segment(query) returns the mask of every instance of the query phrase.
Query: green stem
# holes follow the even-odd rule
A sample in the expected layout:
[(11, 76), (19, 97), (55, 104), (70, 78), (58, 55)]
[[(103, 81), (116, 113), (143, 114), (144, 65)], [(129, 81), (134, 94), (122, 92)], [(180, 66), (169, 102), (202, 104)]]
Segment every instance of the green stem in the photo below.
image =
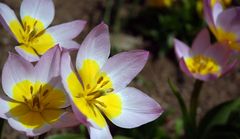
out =
[(108, 0), (107, 3), (106, 9), (104, 15), (104, 22), (109, 25), (110, 23), (112, 8), (113, 4), (113, 0)]
[(203, 85), (203, 81), (197, 80), (196, 79), (194, 86), (191, 96), (190, 105), (189, 118), (190, 116), (190, 125), (193, 131), (192, 136), (193, 139), (197, 139), (197, 113), (198, 101), (201, 90)]
[(4, 124), (4, 119), (1, 118), (0, 121), (0, 138), (2, 138), (2, 132)]
[(187, 110), (186, 105), (183, 98), (182, 97), (179, 91), (180, 90), (176, 88), (178, 87), (174, 86), (174, 84), (170, 81), (172, 80), (168, 79), (168, 83), (173, 93), (177, 99), (178, 102), (180, 106), (183, 118), (184, 128), (185, 132), (186, 130), (187, 136), (189, 136), (187, 130), (188, 132), (189, 126), (189, 119)]

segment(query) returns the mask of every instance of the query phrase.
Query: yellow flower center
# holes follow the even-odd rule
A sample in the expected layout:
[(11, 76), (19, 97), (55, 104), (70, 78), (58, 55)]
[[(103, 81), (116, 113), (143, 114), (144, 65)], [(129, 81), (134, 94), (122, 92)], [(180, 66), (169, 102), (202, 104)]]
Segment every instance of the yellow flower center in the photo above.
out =
[(106, 73), (101, 72), (98, 63), (94, 60), (88, 59), (83, 62), (82, 66), (78, 71), (79, 74), (82, 82), (79, 82), (79, 80), (75, 73), (72, 72), (68, 77), (67, 79), (67, 83), (74, 103), (79, 110), (89, 119), (90, 119), (96, 123), (99, 127), (103, 127), (107, 124), (106, 123), (102, 114), (103, 112), (109, 118), (114, 118), (120, 115), (121, 114), (122, 104), (120, 97), (115, 93), (112, 92), (114, 92), (113, 85), (111, 80)]
[(42, 102), (47, 96), (49, 92), (49, 90), (47, 89), (43, 90), (43, 88), (41, 84), (39, 88), (37, 91), (38, 92), (34, 94), (33, 92), (34, 90), (33, 91), (33, 86), (30, 86), (29, 90), (31, 95), (31, 98), (29, 99), (27, 99), (24, 95), (22, 96), (26, 105), (28, 106), (30, 110), (35, 111), (42, 112), (40, 111), (44, 110), (45, 107), (48, 107), (46, 106), (50, 104), (48, 103), (43, 104)]
[(197, 55), (195, 56), (186, 58), (185, 61), (188, 68), (191, 73), (204, 75), (209, 74), (219, 74), (220, 70), (220, 67), (215, 60), (209, 57), (208, 57), (201, 55)]
[(45, 53), (48, 49), (54, 46), (54, 40), (50, 34), (46, 33), (46, 31), (43, 23), (40, 21), (29, 16), (25, 16), (27, 17), (24, 17), (21, 24), (16, 20), (11, 21), (9, 26), (11, 30), (20, 44), (18, 45), (23, 46), (24, 46), (22, 49), (31, 54), (41, 55)]
[(90, 87), (92, 86), (89, 84), (86, 85), (86, 89), (84, 91), (86, 92), (82, 93), (82, 92), (77, 95), (76, 98), (78, 98), (82, 97), (87, 101), (90, 106), (94, 106), (93, 105), (98, 107), (102, 107), (106, 108), (107, 107), (103, 102), (96, 100), (99, 98), (107, 94), (107, 93), (111, 93), (115, 90), (112, 88), (108, 88), (110, 87), (105, 88), (109, 83), (110, 85), (110, 81), (106, 79), (105, 81), (103, 76), (102, 76), (98, 78), (97, 82), (94, 86)]

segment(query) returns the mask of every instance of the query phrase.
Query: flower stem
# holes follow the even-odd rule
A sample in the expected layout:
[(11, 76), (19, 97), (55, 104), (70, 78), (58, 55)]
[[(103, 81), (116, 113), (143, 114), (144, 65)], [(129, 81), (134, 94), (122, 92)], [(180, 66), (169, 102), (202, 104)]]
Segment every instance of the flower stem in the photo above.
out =
[(191, 127), (193, 131), (192, 132), (192, 137), (193, 139), (197, 139), (198, 138), (197, 127), (197, 113), (198, 101), (201, 90), (203, 85), (203, 81), (197, 80), (196, 80), (194, 84), (194, 87), (191, 95), (190, 106), (189, 116), (190, 120), (190, 129)]

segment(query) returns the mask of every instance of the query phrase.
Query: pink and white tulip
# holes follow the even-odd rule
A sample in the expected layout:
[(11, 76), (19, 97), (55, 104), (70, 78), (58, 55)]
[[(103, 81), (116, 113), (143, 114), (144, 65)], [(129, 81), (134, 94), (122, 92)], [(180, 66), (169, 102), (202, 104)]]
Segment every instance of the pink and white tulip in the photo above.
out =
[(205, 19), (210, 29), (215, 36), (219, 42), (224, 43), (229, 46), (230, 46), (231, 49), (238, 51), (240, 51), (240, 7), (237, 7), (229, 8), (225, 10), (224, 9), (223, 5), (222, 5), (220, 0), (214, 0), (216, 1), (210, 0), (204, 0), (204, 13)]
[(223, 44), (219, 43), (212, 45), (211, 46), (209, 33), (207, 29), (203, 29), (197, 36), (193, 43), (192, 48), (190, 48), (184, 43), (176, 39), (175, 39), (174, 43), (174, 47), (177, 57), (179, 61), (180, 67), (183, 72), (189, 76), (204, 81), (213, 80), (218, 78), (224, 75), (230, 71), (237, 64), (237, 60), (232, 60), (231, 53), (232, 55), (232, 50)]
[(113, 123), (118, 126), (124, 128), (132, 128), (137, 127), (154, 120), (160, 116), (163, 111), (159, 104), (151, 98), (137, 89), (132, 87), (126, 87), (132, 80), (143, 68), (148, 58), (148, 52), (142, 50), (138, 50), (120, 53), (108, 59), (110, 52), (110, 44), (108, 26), (102, 23), (96, 27), (88, 34), (78, 52), (76, 63), (76, 73), (72, 65), (70, 56), (68, 52), (64, 53), (62, 57), (61, 72), (64, 86), (70, 96), (73, 110), (79, 121), (87, 126), (91, 139), (108, 139), (112, 138), (106, 121), (102, 113)]
[(0, 99), (0, 103), (1, 107), (0, 112), (0, 117), (1, 117), (7, 120), (11, 127), (21, 132), (25, 133), (29, 136), (36, 136), (44, 133), (48, 131), (52, 128), (59, 128), (71, 126), (79, 124), (72, 111), (66, 110), (70, 105), (70, 101), (65, 92), (61, 82), (60, 73), (60, 61), (61, 53), (60, 48), (56, 46), (45, 53), (40, 59), (38, 63), (34, 67), (32, 64), (16, 54), (10, 53), (7, 61), (4, 66), (2, 76), (2, 83), (5, 94), (1, 94)]
[(80, 45), (76, 42), (71, 40), (78, 36), (85, 26), (86, 22), (82, 20), (77, 20), (70, 22), (58, 25), (51, 27), (47, 28), (51, 23), (54, 17), (54, 5), (52, 0), (23, 0), (20, 9), (20, 13), (21, 21), (18, 20), (13, 10), (9, 8), (6, 4), (0, 3), (0, 21), (5, 29), (11, 33), (13, 37), (17, 40), (18, 44), (15, 48), (17, 52), (27, 60), (31, 62), (38, 61), (40, 56), (44, 54), (48, 50), (58, 44), (62, 47), (69, 49), (78, 49)]

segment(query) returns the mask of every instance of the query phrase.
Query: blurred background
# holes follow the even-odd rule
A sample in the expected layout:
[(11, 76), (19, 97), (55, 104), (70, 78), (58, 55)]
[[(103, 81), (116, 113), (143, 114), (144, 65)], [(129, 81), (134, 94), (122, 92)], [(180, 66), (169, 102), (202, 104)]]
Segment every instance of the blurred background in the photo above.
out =
[[(202, 0), (54, 0), (55, 6), (55, 17), (52, 25), (63, 23), (77, 19), (81, 19), (89, 21), (83, 33), (76, 39), (80, 43), (89, 31), (95, 26), (103, 21), (109, 25), (111, 35), (112, 55), (124, 51), (135, 49), (144, 49), (150, 51), (151, 54), (147, 64), (143, 70), (134, 80), (130, 85), (139, 88), (160, 103), (165, 111), (161, 117), (155, 121), (134, 129), (124, 129), (117, 127), (109, 122), (111, 131), (115, 139), (168, 139), (183, 138), (183, 127), (180, 109), (176, 100), (168, 85), (167, 80), (170, 79), (179, 87), (184, 98), (188, 102), (191, 89), (192, 89), (194, 80), (183, 74), (179, 69), (173, 49), (173, 39), (177, 38), (185, 42), (191, 46), (193, 39), (201, 29), (207, 27), (202, 14)], [(240, 87), (240, 67), (237, 67), (233, 73), (219, 80), (209, 82), (204, 85), (203, 91), (200, 97), (200, 106), (198, 109), (198, 118), (201, 119), (207, 110), (220, 103), (240, 96), (239, 85)], [(81, 125), (76, 127), (58, 130), (54, 129), (46, 135), (50, 139), (80, 139), (88, 138), (86, 129)], [(3, 65), (8, 55), (8, 51), (15, 52), (14, 47), (17, 43), (4, 28), (0, 25), (0, 69), (2, 70)], [(20, 133), (9, 127), (8, 123), (4, 124), (3, 139), (26, 139), (25, 135)], [(20, 0), (0, 0), (10, 6), (16, 13), (19, 18)], [(239, 5), (239, 1), (235, 0), (224, 0), (225, 7), (235, 6)], [(60, 138), (58, 135), (62, 135)]]

